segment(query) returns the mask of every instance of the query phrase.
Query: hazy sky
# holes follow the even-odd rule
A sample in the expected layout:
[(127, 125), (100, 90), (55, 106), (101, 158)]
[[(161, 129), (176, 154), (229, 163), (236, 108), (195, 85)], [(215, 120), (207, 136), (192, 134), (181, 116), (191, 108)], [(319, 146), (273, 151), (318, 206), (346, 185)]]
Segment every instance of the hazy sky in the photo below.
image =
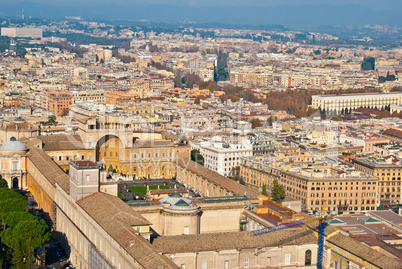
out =
[(209, 6), (243, 6), (250, 7), (261, 6), (284, 5), (316, 5), (329, 4), (331, 5), (356, 4), (375, 9), (402, 8), (402, 0), (326, 0), (253, 0), (198, 0), (111, 0), (66, 0), (62, 1), (46, 0), (32, 0), (28, 1), (16, 0), (0, 0), (0, 4), (9, 4), (12, 2), (30, 2), (55, 5), (66, 5), (87, 4), (91, 4), (95, 3), (100, 4), (114, 4), (131, 6), (136, 5), (160, 4), (186, 6), (200, 6), (204, 7)]
[(164, 22), (190, 21), (201, 22), (211, 22), (245, 24), (278, 24), (295, 27), (302, 26), (339, 25), (355, 25), (378, 24), (402, 25), (400, 17), (402, 13), (402, 0), (61, 0), (0, 0), (0, 16), (19, 16), (24, 8), (25, 15), (37, 18), (63, 18), (67, 16), (79, 16), (90, 19), (145, 20)]

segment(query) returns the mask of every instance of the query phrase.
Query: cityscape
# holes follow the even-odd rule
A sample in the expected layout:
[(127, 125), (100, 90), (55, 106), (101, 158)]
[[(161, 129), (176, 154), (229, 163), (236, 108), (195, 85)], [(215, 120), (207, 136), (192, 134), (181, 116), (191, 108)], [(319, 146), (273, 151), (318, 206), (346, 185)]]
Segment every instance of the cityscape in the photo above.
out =
[(240, 1), (215, 3), (196, 1), (166, 3), (156, 0), (147, 4), (122, 0), (110, 7), (105, 0), (95, 4), (90, 1), (58, 3), (37, 0), (33, 2), (0, 3), (0, 224), (0, 268), (32, 268), (133, 269), (137, 268), (228, 269), (237, 268), (402, 269), (402, 25), (398, 19), (402, 6), (397, 1), (387, 0), (393, 7), (379, 7), (370, 1), (341, 1), (320, 15), (314, 11), (327, 7), (326, 2), (285, 0), (280, 6), (274, 1), (247, 3)]

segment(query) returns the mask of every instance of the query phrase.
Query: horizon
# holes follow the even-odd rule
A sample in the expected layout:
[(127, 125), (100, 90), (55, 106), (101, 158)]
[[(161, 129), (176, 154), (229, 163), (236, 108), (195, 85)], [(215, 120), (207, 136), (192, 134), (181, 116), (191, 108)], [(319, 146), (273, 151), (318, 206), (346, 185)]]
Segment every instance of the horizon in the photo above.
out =
[(45, 0), (40, 1), (22, 1), (11, 4), (0, 0), (0, 16), (21, 16), (22, 8), (26, 18), (30, 17), (46, 19), (63, 19), (67, 16), (76, 16), (91, 20), (126, 20), (139, 21), (143, 20), (162, 23), (193, 22), (198, 24), (207, 23), (221, 23), (237, 25), (281, 25), (292, 28), (310, 28), (315, 29), (321, 26), (350, 26), (379, 25), (402, 26), (399, 16), (402, 11), (402, 2), (393, 0), (385, 1), (381, 6), (375, 5), (373, 0), (369, 1), (362, 1), (358, 0), (352, 2), (344, 0), (338, 2), (307, 0), (300, 2), (291, 0), (283, 1), (279, 4), (274, 4), (272, 0), (265, 3), (258, 1), (247, 5), (242, 0), (234, 1), (231, 6), (227, 6), (228, 1), (220, 1), (218, 5), (212, 6), (210, 1), (184, 1), (178, 0), (167, 3), (159, 0), (154, 0), (146, 3), (130, 2), (123, 0), (118, 1), (111, 4), (107, 1), (98, 1), (96, 6), (93, 7), (94, 1), (79, 2), (74, 0), (61, 3), (55, 3)]

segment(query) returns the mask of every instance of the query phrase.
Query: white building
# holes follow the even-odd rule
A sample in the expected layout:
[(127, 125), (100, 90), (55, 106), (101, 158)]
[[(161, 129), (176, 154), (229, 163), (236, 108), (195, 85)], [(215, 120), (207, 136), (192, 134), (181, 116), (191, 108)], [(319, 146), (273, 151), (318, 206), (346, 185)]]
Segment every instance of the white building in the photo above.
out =
[(10, 28), (2, 27), (1, 30), (1, 36), (16, 37), (26, 37), (37, 38), (41, 38), (43, 37), (43, 33), (42, 29), (36, 28)]
[(204, 158), (204, 166), (225, 176), (231, 175), (231, 170), (235, 167), (240, 165), (241, 157), (248, 157), (253, 155), (253, 149), (251, 143), (247, 139), (243, 138), (238, 141), (225, 141), (219, 137), (215, 137), (210, 141), (205, 141), (198, 143), (192, 143), (192, 148), (199, 150), (201, 154)]
[(328, 95), (312, 95), (312, 108), (320, 108), (326, 111), (335, 111), (339, 112), (343, 109), (356, 109), (362, 107), (382, 109), (386, 106), (391, 105), (402, 105), (402, 93), (363, 93), (359, 94), (350, 94)]

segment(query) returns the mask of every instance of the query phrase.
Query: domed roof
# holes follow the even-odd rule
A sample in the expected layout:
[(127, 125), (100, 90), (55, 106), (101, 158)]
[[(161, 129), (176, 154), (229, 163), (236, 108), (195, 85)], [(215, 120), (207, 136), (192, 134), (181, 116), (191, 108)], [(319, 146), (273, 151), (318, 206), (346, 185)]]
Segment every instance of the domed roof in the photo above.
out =
[(10, 141), (8, 141), (4, 143), (0, 146), (0, 151), (12, 152), (27, 151), (28, 149), (24, 144), (16, 140), (15, 137), (11, 137)]
[(179, 193), (175, 192), (170, 195), (169, 196), (164, 198), (159, 201), (160, 205), (162, 205), (168, 208), (178, 210), (190, 210), (200, 207), (197, 205), (193, 205), (191, 200), (183, 197)]
[(180, 194), (176, 191), (175, 191), (167, 196), (175, 198), (180, 198), (183, 196)]

